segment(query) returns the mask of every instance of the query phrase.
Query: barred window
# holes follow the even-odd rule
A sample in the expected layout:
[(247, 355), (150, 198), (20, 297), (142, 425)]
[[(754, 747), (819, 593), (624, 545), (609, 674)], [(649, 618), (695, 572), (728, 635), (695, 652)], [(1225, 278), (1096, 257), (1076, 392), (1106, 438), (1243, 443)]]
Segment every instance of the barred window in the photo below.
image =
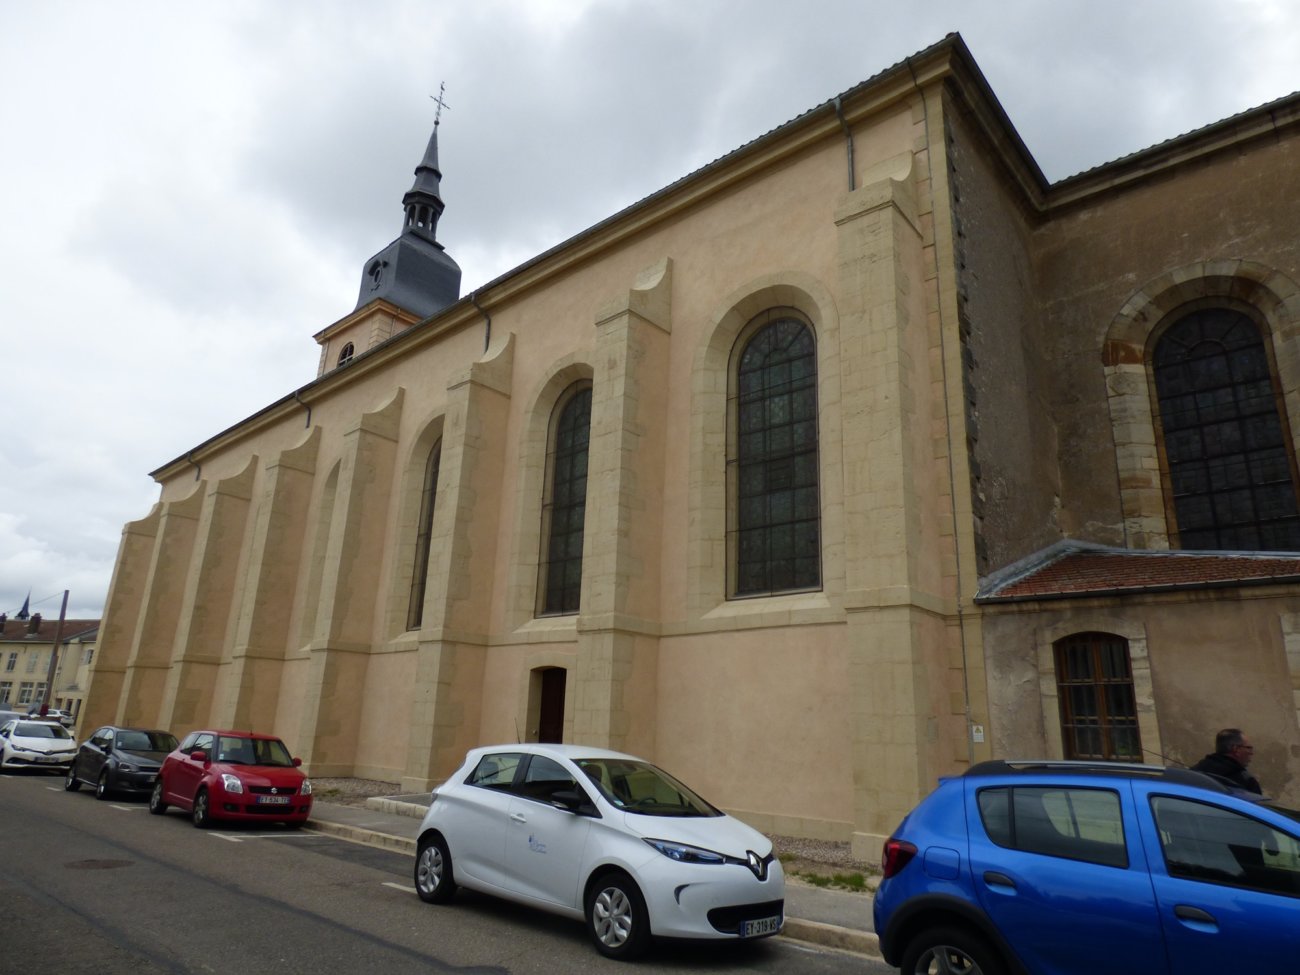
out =
[(441, 438), (432, 447), (426, 463), (416, 540), (416, 547), (408, 611), (407, 630), (419, 629), (422, 624), (423, 605), (426, 591), (432, 527), (440, 465)]
[(1055, 643), (1055, 660), (1064, 758), (1121, 761), (1141, 761), (1142, 753), (1128, 641), (1118, 635), (1094, 632), (1071, 635)]
[(816, 349), (812, 328), (788, 312), (772, 311), (763, 316), (762, 323), (744, 335), (733, 363), (729, 404), (731, 431), (727, 469), (730, 504), (728, 512), (729, 594), (740, 597), (820, 588), (821, 568)]
[(1165, 332), (1155, 346), (1153, 366), (1175, 529), (1169, 533), (1182, 549), (1300, 551), (1300, 514), (1297, 504), (1294, 464), (1269, 357), (1259, 329), (1246, 314), (1225, 308), (1209, 308), (1186, 315)]
[(543, 501), (543, 546), (539, 609), (541, 615), (577, 614), (580, 604), (592, 390), (588, 383), (569, 388), (561, 402), (552, 424), (547, 461), (547, 494)]

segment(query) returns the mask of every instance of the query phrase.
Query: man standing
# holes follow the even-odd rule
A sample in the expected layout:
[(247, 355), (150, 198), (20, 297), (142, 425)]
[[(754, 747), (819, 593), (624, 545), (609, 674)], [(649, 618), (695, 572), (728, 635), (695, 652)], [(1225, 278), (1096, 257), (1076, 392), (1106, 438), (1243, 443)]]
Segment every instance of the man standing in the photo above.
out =
[(1208, 774), (1232, 786), (1262, 795), (1262, 790), (1258, 780), (1246, 769), (1253, 757), (1254, 748), (1241, 730), (1236, 728), (1222, 729), (1216, 736), (1215, 752), (1207, 755), (1191, 769)]

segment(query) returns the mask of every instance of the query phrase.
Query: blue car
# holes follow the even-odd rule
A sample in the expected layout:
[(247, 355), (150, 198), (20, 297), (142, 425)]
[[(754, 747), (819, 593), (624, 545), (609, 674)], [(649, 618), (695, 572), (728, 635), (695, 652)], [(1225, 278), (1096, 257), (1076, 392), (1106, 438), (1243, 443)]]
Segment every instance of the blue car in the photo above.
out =
[(1112, 763), (999, 761), (977, 764), (961, 776), (946, 779), (907, 816), (884, 846), (881, 883), (873, 907), (883, 958), (906, 973), (966, 973), (970, 975), (1119, 975), (1123, 973), (1205, 975), (1291, 970), (1300, 960), (1300, 814), (1188, 770)]

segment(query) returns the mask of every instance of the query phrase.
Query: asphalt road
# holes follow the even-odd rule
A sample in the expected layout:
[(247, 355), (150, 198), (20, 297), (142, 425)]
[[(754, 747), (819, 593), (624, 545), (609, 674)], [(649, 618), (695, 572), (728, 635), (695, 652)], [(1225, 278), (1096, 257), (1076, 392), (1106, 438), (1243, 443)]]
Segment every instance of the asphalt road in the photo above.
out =
[(411, 888), (411, 857), (305, 831), (276, 828), (197, 830), (176, 810), (161, 818), (150, 815), (143, 801), (96, 801), (87, 789), (65, 794), (60, 776), (0, 775), (0, 973), (37, 972), (154, 975), (165, 973), (347, 973), (493, 975), (636, 971), (637, 975), (690, 971), (800, 975), (892, 972), (879, 961), (775, 938), (743, 944), (657, 943), (644, 960), (631, 966), (602, 958), (591, 947), (583, 925), (463, 891), (448, 908), (424, 905)]

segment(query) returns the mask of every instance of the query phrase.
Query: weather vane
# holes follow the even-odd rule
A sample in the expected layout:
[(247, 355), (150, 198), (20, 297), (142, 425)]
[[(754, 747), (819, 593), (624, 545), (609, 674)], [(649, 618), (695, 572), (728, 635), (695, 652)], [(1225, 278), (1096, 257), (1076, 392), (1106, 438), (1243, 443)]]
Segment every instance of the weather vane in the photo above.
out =
[(445, 91), (445, 81), (440, 84), (440, 90), (437, 96), (432, 95), (428, 96), (438, 105), (435, 116), (435, 128), (439, 125), (441, 113), (444, 108), (450, 108), (443, 98)]

